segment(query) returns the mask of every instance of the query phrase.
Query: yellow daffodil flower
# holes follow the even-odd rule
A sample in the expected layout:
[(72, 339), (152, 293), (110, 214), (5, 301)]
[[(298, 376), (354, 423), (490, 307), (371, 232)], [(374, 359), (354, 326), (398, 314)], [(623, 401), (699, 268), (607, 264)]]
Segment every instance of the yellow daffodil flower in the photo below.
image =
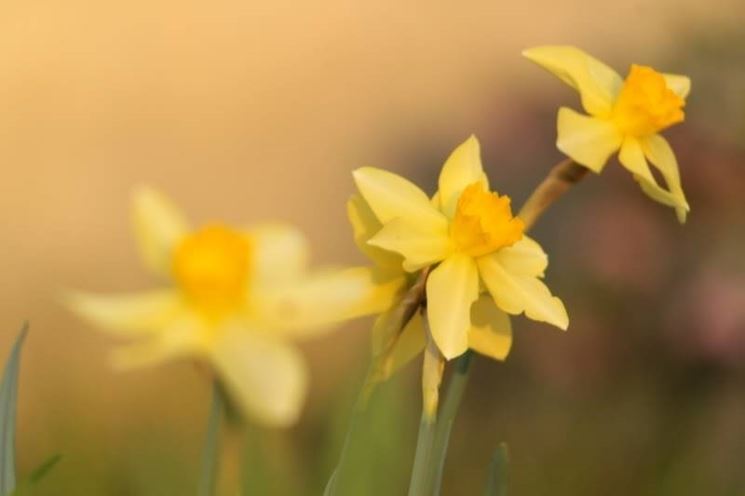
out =
[(76, 312), (99, 325), (138, 342), (119, 349), (114, 358), (118, 367), (142, 366), (177, 357), (192, 357), (209, 364), (237, 405), (248, 415), (265, 424), (283, 426), (291, 424), (298, 418), (307, 388), (307, 370), (300, 353), (289, 342), (317, 335), (331, 323), (369, 313), (378, 313), (388, 309), (403, 282), (402, 278), (388, 279), (384, 285), (377, 282), (371, 269), (359, 267), (310, 273), (307, 268), (308, 251), (304, 237), (295, 228), (282, 224), (264, 224), (242, 229), (216, 222), (192, 229), (181, 212), (166, 198), (151, 188), (140, 188), (133, 197), (133, 224), (140, 251), (147, 266), (168, 285), (164, 288), (132, 294), (108, 296), (77, 293), (69, 295), (69, 303)]
[[(523, 55), (555, 75), (579, 92), (583, 108), (590, 115), (583, 115), (567, 107), (560, 108), (558, 115), (558, 130), (557, 147), (577, 163), (599, 173), (613, 153), (618, 152), (621, 164), (632, 173), (644, 192), (656, 201), (675, 208), (679, 221), (683, 224), (690, 209), (682, 188), (676, 158), (668, 142), (657, 133), (684, 120), (685, 100), (690, 90), (690, 79), (684, 76), (660, 73), (647, 66), (633, 65), (625, 80), (609, 67), (581, 50), (571, 46), (544, 46), (525, 50)], [(666, 184), (666, 189), (659, 184), (650, 170), (649, 162), (659, 171)]]
[[(469, 348), (502, 361), (509, 352), (512, 336), (508, 314), (526, 314), (529, 318), (550, 323), (562, 329), (568, 327), (568, 318), (562, 302), (552, 295), (541, 279), (547, 266), (547, 256), (535, 241), (524, 235), (522, 222), (512, 215), (509, 198), (490, 191), (488, 181), (481, 164), (479, 144), (474, 136), (455, 149), (444, 165), (439, 178), (439, 192), (431, 199), (414, 184), (399, 176), (377, 168), (365, 167), (354, 171), (354, 179), (361, 196), (352, 199), (352, 220), (361, 248), (380, 265), (401, 263), (406, 272), (415, 272), (434, 265), (426, 281), (426, 314), (432, 337), (438, 349), (447, 360), (457, 357)], [(425, 344), (421, 324), (414, 323), (404, 356), (420, 351)], [(389, 252), (400, 254), (400, 259), (392, 258)]]

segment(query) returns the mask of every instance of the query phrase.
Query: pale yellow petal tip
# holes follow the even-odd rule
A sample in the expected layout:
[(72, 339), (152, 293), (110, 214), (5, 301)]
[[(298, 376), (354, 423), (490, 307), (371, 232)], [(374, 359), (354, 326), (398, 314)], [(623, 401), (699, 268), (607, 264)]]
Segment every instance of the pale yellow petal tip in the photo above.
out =
[(554, 297), (554, 301), (556, 305), (557, 309), (557, 314), (551, 323), (558, 328), (563, 331), (567, 331), (569, 324), (569, 317), (565, 307), (562, 301), (558, 297)]
[(522, 50), (521, 55), (526, 58), (536, 63), (540, 64), (540, 60), (549, 52), (553, 50), (572, 50), (581, 51), (581, 50), (571, 45), (541, 45)]

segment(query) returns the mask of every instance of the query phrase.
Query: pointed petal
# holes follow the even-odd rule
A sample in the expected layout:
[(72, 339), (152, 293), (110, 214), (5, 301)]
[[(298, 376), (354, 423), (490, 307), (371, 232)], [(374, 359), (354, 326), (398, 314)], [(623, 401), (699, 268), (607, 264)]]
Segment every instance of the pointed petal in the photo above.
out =
[(583, 107), (589, 114), (599, 117), (607, 117), (610, 113), (623, 82), (621, 78), (614, 70), (585, 52), (573, 46), (540, 46), (523, 51), (524, 56), (555, 75), (567, 84), (579, 92)]
[(568, 326), (568, 317), (563, 304), (560, 299), (552, 296), (548, 288), (536, 277), (526, 276), (512, 271), (510, 267), (502, 265), (496, 256), (491, 255), (479, 259), (478, 264), (480, 275), (498, 307), (509, 314), (517, 315), (524, 312), (527, 317), (537, 321), (546, 322), (565, 330)]
[(434, 423), (436, 420), (439, 401), (439, 393), (444, 371), (445, 360), (437, 345), (429, 338), (426, 345), (424, 354), (422, 374), (423, 417), (427, 422)]
[(641, 140), (642, 149), (645, 155), (649, 160), (660, 172), (664, 177), (671, 195), (676, 199), (675, 207), (678, 218), (681, 223), (685, 223), (687, 214), (690, 209), (684, 194), (681, 183), (679, 170), (676, 158), (674, 152), (665, 138), (659, 135), (653, 135)]
[(189, 228), (188, 223), (178, 208), (166, 197), (151, 187), (140, 187), (134, 191), (132, 202), (132, 220), (134, 232), (142, 258), (148, 267), (157, 274), (166, 277), (171, 275), (171, 262), (172, 253), (176, 245), (187, 232)]
[(382, 225), (370, 208), (366, 201), (359, 194), (355, 194), (347, 201), (347, 214), (353, 229), (355, 242), (360, 250), (367, 256), (377, 265), (383, 267), (400, 268), (402, 263), (402, 257), (397, 254), (369, 244), (368, 242), (382, 227)]
[(566, 107), (561, 107), (558, 114), (557, 127), (558, 134), (556, 147), (578, 163), (598, 173), (602, 170), (611, 155), (619, 149), (622, 141), (622, 137), (616, 126), (611, 121), (594, 117), (582, 115)]
[(674, 93), (683, 99), (686, 99), (690, 91), (691, 85), (690, 79), (686, 76), (674, 74), (662, 74), (665, 79), (667, 87), (671, 89)]
[(372, 267), (354, 267), (345, 269), (331, 269), (309, 275), (288, 285), (263, 292), (254, 296), (254, 310), (269, 327), (277, 330), (281, 335), (294, 338), (304, 338), (313, 337), (328, 331), (333, 324), (364, 315), (379, 313), (389, 309), (397, 298), (405, 283), (405, 278), (401, 275), (391, 275)]
[(439, 261), (448, 256), (453, 251), (452, 243), (448, 231), (448, 225), (442, 216), (442, 222), (435, 226), (417, 223), (407, 219), (399, 218), (390, 222), (369, 241), (370, 244), (390, 251), (398, 253), (404, 257), (403, 267), (406, 271), (412, 272)]
[(443, 212), (449, 217), (453, 217), (456, 209), (457, 203), (463, 190), (469, 185), (480, 181), (484, 181), (485, 175), (482, 167), (479, 142), (476, 137), (472, 135), (452, 152), (443, 167), (439, 177), (439, 199)]
[(169, 324), (183, 309), (182, 301), (178, 293), (172, 290), (159, 290), (131, 294), (113, 295), (100, 295), (78, 292), (72, 292), (65, 295), (65, 302), (74, 312), (104, 329), (118, 334), (127, 335), (144, 334), (155, 331)]
[(548, 257), (539, 244), (531, 238), (524, 236), (521, 240), (509, 247), (502, 248), (495, 254), (501, 265), (509, 267), (512, 272), (517, 274), (536, 277), (542, 277), (548, 264)]
[(473, 305), (471, 311), (471, 326), (468, 336), (469, 347), (477, 352), (500, 361), (506, 358), (510, 350), (512, 342), (512, 332), (511, 323), (508, 315), (496, 306), (493, 299), (488, 295), (482, 295)]
[(307, 388), (307, 371), (303, 358), (297, 350), (265, 335), (239, 328), (230, 328), (223, 330), (215, 342), (211, 354), (212, 361), (227, 390), (246, 415), (268, 426), (286, 427), (296, 422), (300, 415)]
[(442, 353), (448, 360), (460, 355), (468, 349), (468, 330), (470, 326), (470, 312), (471, 306), (478, 296), (479, 288), (479, 281), (477, 267), (472, 258), (462, 254), (454, 254), (447, 258), (430, 274), (426, 284), (427, 304), (427, 315), (433, 339)]
[(360, 192), (380, 222), (385, 225), (397, 217), (411, 219), (418, 223), (433, 226), (439, 225), (442, 221), (442, 214), (433, 207), (427, 195), (414, 184), (398, 175), (380, 169), (369, 167), (363, 167), (353, 172), (355, 182)]
[(302, 232), (293, 226), (279, 223), (267, 223), (256, 225), (246, 230), (251, 242), (253, 262), (251, 268), (252, 283), (262, 286), (271, 286), (279, 284), (284, 284), (297, 278), (305, 271), (308, 264), (309, 251), (306, 239)]
[(160, 364), (168, 360), (185, 357), (203, 358), (207, 349), (206, 338), (211, 332), (202, 320), (195, 315), (187, 312), (183, 312), (169, 324), (139, 343), (118, 347), (112, 354), (111, 361), (113, 368), (121, 371)]
[(678, 209), (682, 211), (688, 208), (687, 203), (681, 204), (681, 199), (659, 185), (652, 174), (644, 154), (644, 150), (639, 140), (628, 136), (624, 141), (624, 143), (619, 154), (619, 160), (624, 167), (631, 172), (639, 183), (644, 193), (656, 201), (665, 205)]

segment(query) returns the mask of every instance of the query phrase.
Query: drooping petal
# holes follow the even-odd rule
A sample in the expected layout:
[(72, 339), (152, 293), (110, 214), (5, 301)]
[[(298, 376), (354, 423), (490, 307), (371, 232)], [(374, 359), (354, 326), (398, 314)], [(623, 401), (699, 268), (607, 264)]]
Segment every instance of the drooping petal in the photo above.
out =
[(471, 326), (470, 319), (471, 306), (478, 297), (479, 287), (478, 271), (475, 262), (471, 257), (461, 254), (453, 254), (446, 259), (429, 275), (426, 286), (427, 302), (427, 315), (432, 337), (445, 358), (451, 359), (460, 355), (468, 349), (468, 330)]
[(170, 324), (183, 310), (183, 304), (180, 295), (174, 290), (157, 290), (130, 294), (110, 295), (102, 295), (78, 292), (72, 292), (65, 295), (66, 304), (75, 312), (81, 316), (99, 326), (104, 330), (123, 335), (134, 335), (151, 333), (157, 331)]
[(478, 264), (480, 275), (497, 306), (504, 311), (510, 314), (516, 315), (524, 312), (527, 317), (534, 320), (546, 322), (565, 330), (568, 326), (568, 316), (563, 304), (559, 298), (552, 296), (545, 284), (536, 277), (527, 276), (511, 271), (511, 267), (504, 266), (496, 256), (491, 255), (480, 258)]
[(379, 266), (384, 267), (397, 268), (401, 268), (402, 261), (402, 257), (397, 254), (369, 244), (368, 242), (382, 227), (382, 225), (370, 208), (366, 201), (359, 194), (355, 194), (347, 201), (347, 214), (353, 229), (355, 242), (360, 250)]
[(371, 167), (363, 167), (353, 172), (355, 182), (360, 192), (380, 222), (384, 225), (397, 218), (409, 219), (419, 224), (434, 226), (440, 225), (443, 221), (443, 215), (433, 207), (427, 195), (415, 185), (402, 177), (387, 171)]
[(681, 183), (679, 170), (676, 158), (674, 152), (665, 138), (659, 135), (653, 135), (640, 140), (645, 155), (649, 160), (660, 172), (664, 177), (671, 195), (676, 199), (675, 207), (678, 219), (681, 223), (685, 222), (687, 214), (690, 208), (686, 200), (685, 196)]
[(332, 324), (365, 315), (379, 313), (389, 309), (397, 298), (406, 283), (402, 273), (394, 274), (372, 267), (354, 267), (343, 269), (330, 269), (309, 275), (290, 284), (267, 290), (253, 296), (253, 313), (269, 327), (284, 336), (296, 338), (304, 338), (316, 336), (330, 329)]
[(132, 221), (134, 232), (142, 258), (147, 266), (156, 274), (166, 277), (171, 275), (171, 256), (176, 245), (188, 231), (189, 225), (181, 211), (164, 195), (150, 187), (139, 187), (133, 192), (132, 207)]
[(228, 328), (221, 331), (210, 352), (211, 360), (227, 390), (245, 414), (268, 426), (287, 427), (296, 422), (300, 415), (307, 388), (307, 372), (305, 363), (299, 351), (268, 336), (240, 328)]
[(506, 267), (510, 267), (510, 271), (516, 274), (537, 277), (542, 277), (548, 264), (548, 256), (537, 242), (525, 235), (521, 240), (511, 246), (501, 249), (493, 255), (499, 260), (500, 264)]
[(264, 287), (287, 283), (301, 276), (306, 269), (308, 263), (309, 251), (306, 239), (301, 231), (290, 225), (278, 223), (267, 223), (250, 227), (247, 231), (250, 240), (252, 261), (250, 269), (250, 275), (252, 283)]
[(442, 168), (439, 178), (439, 199), (442, 210), (447, 216), (452, 218), (455, 212), (458, 200), (461, 194), (466, 187), (476, 182), (485, 181), (485, 175), (482, 167), (479, 142), (476, 137), (472, 135), (452, 152)]
[(401, 254), (404, 258), (403, 268), (409, 272), (413, 272), (447, 257), (453, 250), (452, 242), (449, 235), (447, 222), (443, 216), (440, 222), (436, 225), (418, 223), (404, 218), (395, 219), (387, 224), (368, 242), (372, 245)]
[(617, 127), (612, 121), (595, 117), (582, 115), (569, 108), (563, 107), (559, 110), (557, 122), (557, 147), (576, 162), (598, 173), (602, 170), (611, 155), (620, 148), (622, 141), (622, 136)]
[(690, 79), (686, 76), (674, 74), (663, 74), (667, 87), (671, 89), (678, 96), (683, 99), (686, 99), (690, 91), (691, 85)]
[(468, 334), (469, 347), (477, 352), (498, 360), (505, 360), (510, 350), (512, 342), (512, 332), (511, 323), (508, 315), (496, 306), (493, 299), (488, 295), (482, 295), (473, 305), (471, 309), (471, 327)]
[(597, 117), (607, 117), (611, 112), (613, 105), (622, 85), (622, 79), (614, 70), (585, 52), (573, 46), (540, 46), (523, 51), (524, 56), (555, 75), (567, 84), (579, 92), (582, 102), (583, 108), (590, 114)]
[(653, 175), (646, 160), (640, 140), (632, 137), (626, 137), (619, 154), (619, 160), (624, 167), (631, 172), (639, 183), (644, 193), (656, 201), (665, 205), (682, 209), (687, 207), (680, 204), (680, 199), (659, 185)]
[[(398, 330), (390, 327), (390, 316), (396, 309), (392, 309), (380, 315), (374, 324), (372, 332), (373, 344), (373, 353), (375, 357), (381, 357), (384, 361), (379, 380), (385, 380), (416, 357), (424, 348), (426, 344), (426, 337), (421, 314), (417, 311), (398, 336), (393, 336)], [(382, 358), (380, 354), (386, 352), (386, 345), (394, 339), (390, 355)]]

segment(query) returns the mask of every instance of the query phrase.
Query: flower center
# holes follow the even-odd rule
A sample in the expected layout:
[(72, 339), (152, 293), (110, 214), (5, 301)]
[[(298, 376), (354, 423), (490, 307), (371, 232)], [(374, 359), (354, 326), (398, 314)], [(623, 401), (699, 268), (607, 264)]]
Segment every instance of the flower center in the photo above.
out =
[(522, 220), (513, 217), (510, 205), (511, 199), (486, 190), (481, 182), (477, 182), (468, 186), (462, 193), (458, 201), (455, 216), (450, 229), (451, 236), (460, 251), (474, 257), (479, 257), (493, 252), (503, 247), (512, 245), (523, 237), (524, 227)]
[(624, 83), (614, 107), (612, 116), (621, 131), (625, 134), (638, 137), (653, 134), (672, 125), (683, 121), (685, 115), (682, 109), (685, 105), (685, 101), (668, 87), (664, 77), (653, 69), (645, 66), (632, 65), (630, 72)]
[(248, 284), (251, 256), (251, 245), (249, 239), (244, 235), (227, 227), (212, 223), (186, 236), (175, 249), (173, 261), (173, 273), (176, 281), (187, 298), (210, 316), (214, 316), (239, 307), (244, 300)]

